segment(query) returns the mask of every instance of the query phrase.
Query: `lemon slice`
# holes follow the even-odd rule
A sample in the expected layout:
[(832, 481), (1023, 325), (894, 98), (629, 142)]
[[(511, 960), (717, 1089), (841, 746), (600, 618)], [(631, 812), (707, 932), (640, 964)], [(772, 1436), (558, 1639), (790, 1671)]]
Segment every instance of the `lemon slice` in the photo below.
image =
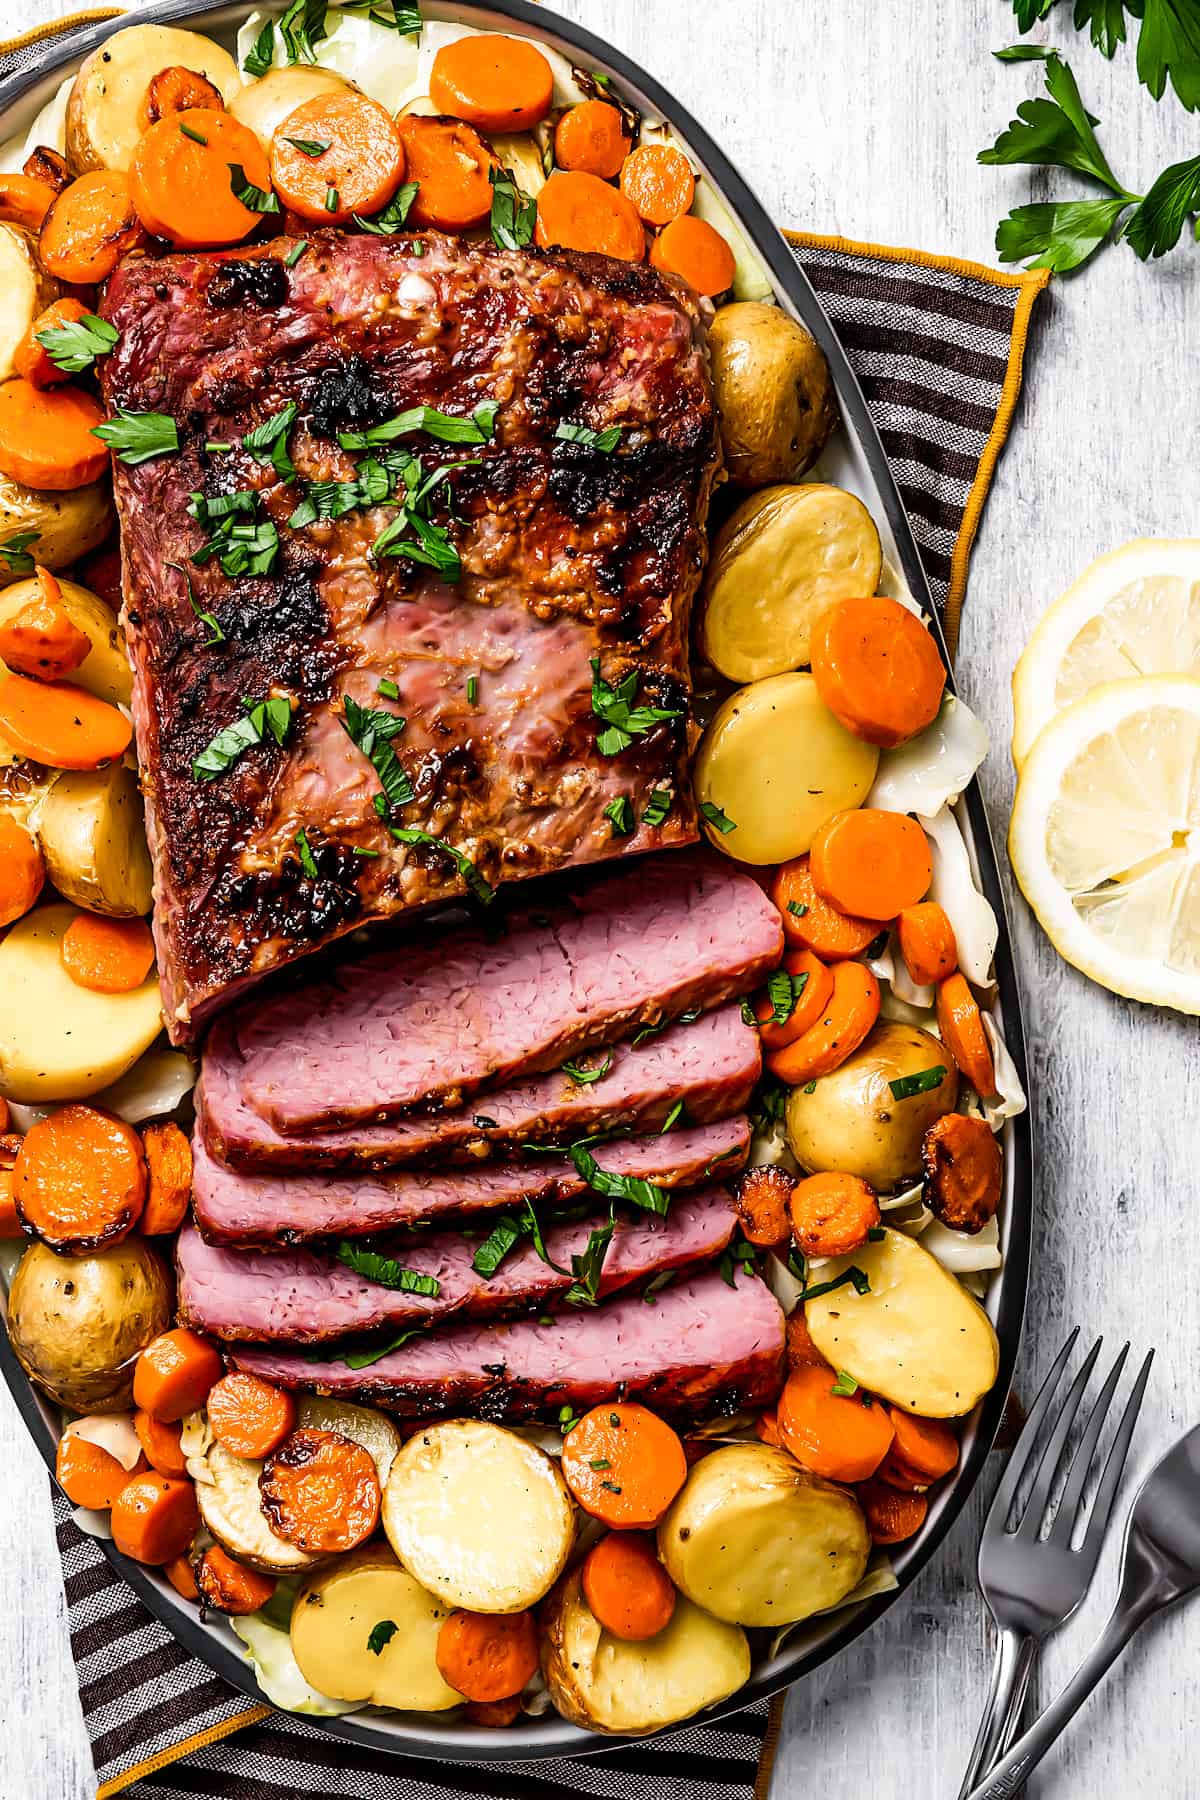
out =
[(1139, 538), (1093, 563), (1041, 619), (1017, 665), (1013, 677), (1014, 720), (1012, 754), (1019, 771), (1035, 738), (1057, 711), (1075, 702), (1100, 684), (1143, 675), (1200, 675), (1200, 539), (1167, 540)]
[(1151, 676), (1103, 685), (1060, 713), (1037, 737), (1022, 768), (1010, 827), (1009, 850), (1016, 879), (1052, 943), (1064, 958), (1115, 993), (1200, 1014), (1200, 679), (1182, 676)]

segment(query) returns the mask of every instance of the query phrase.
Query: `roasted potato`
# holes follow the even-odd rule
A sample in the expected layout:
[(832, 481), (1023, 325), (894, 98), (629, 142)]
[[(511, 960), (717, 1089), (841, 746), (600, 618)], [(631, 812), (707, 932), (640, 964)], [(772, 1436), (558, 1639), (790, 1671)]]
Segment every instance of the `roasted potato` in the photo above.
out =
[(424, 1427), (409, 1438), (395, 1458), (383, 1495), (382, 1520), (385, 1533), (401, 1561), (423, 1585), (449, 1605), (487, 1613), (515, 1613), (533, 1605), (547, 1593), (565, 1565), (574, 1541), (574, 1508), (557, 1464), (535, 1445), (502, 1427), (481, 1421), (457, 1420)]
[(63, 897), (90, 911), (113, 917), (143, 916), (150, 911), (152, 874), (137, 775), (119, 762), (95, 771), (65, 771), (51, 785), (38, 820), (38, 834), (49, 877)]
[(203, 75), (219, 89), (227, 106), (242, 87), (241, 76), (232, 56), (212, 40), (192, 31), (145, 24), (128, 26), (112, 34), (82, 62), (67, 100), (65, 153), (74, 176), (101, 167), (127, 171), (137, 141), (150, 123), (146, 111), (147, 90), (153, 77), (167, 67), (182, 66)]
[(822, 1282), (834, 1279), (853, 1263), (867, 1275), (870, 1290), (860, 1295), (849, 1284), (805, 1303), (805, 1318), (813, 1342), (832, 1367), (845, 1370), (860, 1385), (906, 1411), (929, 1417), (948, 1418), (967, 1414), (996, 1381), (999, 1348), (992, 1323), (977, 1301), (915, 1238), (886, 1227), (881, 1239), (821, 1266)]
[(59, 492), (36, 490), (0, 475), (0, 590), (27, 578), (4, 557), (4, 545), (33, 534), (25, 552), (48, 569), (60, 570), (98, 547), (108, 537), (113, 518), (111, 479), (106, 476), (81, 488)]
[(34, 319), (60, 294), (59, 283), (43, 271), (37, 257), (35, 238), (22, 227), (3, 222), (0, 226), (0, 381), (14, 374), (14, 354)]
[(709, 329), (708, 344), (726, 468), (732, 482), (743, 488), (759, 488), (771, 483), (795, 481), (813, 464), (829, 437), (837, 421), (836, 401), (825, 356), (810, 333), (777, 306), (746, 300), (719, 308)]
[(78, 986), (63, 968), (59, 942), (77, 913), (71, 905), (54, 904), (36, 908), (11, 926), (0, 947), (0, 1094), (11, 1100), (34, 1104), (84, 1099), (115, 1082), (151, 1044), (161, 1029), (161, 1002), (155, 973), (133, 991), (109, 995)]
[(322, 1560), (275, 1535), (262, 1510), (259, 1483), (263, 1462), (238, 1457), (214, 1440), (200, 1457), (189, 1457), (188, 1468), (196, 1483), (196, 1494), (202, 1520), (214, 1538), (233, 1556), (262, 1572), (285, 1576), (307, 1572)]
[(879, 751), (848, 733), (822, 703), (811, 674), (794, 672), (755, 683), (736, 692), (718, 709), (699, 745), (693, 777), (697, 803), (717, 808), (733, 827), (722, 830), (720, 822), (705, 814), (705, 828), (712, 843), (735, 859), (756, 865), (775, 864), (806, 853), (818, 828), (835, 813), (859, 806), (873, 785)]
[(381, 1488), (386, 1484), (393, 1462), (401, 1447), (401, 1436), (392, 1420), (378, 1410), (322, 1397), (313, 1396), (301, 1399), (298, 1409), (299, 1428), (333, 1431), (359, 1444), (368, 1451), (374, 1461)]
[[(463, 1696), (447, 1684), (436, 1665), (436, 1648), (441, 1625), (451, 1609), (424, 1589), (385, 1546), (377, 1543), (363, 1547), (309, 1578), (298, 1592), (292, 1609), (290, 1634), (293, 1653), (303, 1676), (312, 1686), (331, 1697), (403, 1710), (440, 1711), (462, 1704)], [(392, 1627), (374, 1637), (376, 1627)]]
[(576, 1569), (558, 1585), (543, 1607), (542, 1669), (554, 1704), (563, 1716), (581, 1727), (607, 1733), (646, 1732), (675, 1724), (728, 1697), (744, 1684), (750, 1672), (750, 1651), (741, 1628), (712, 1616), (680, 1594), (669, 1624), (649, 1640), (621, 1641), (602, 1628), (590, 1610), (583, 1593), (580, 1571)]
[(869, 513), (857, 496), (833, 485), (771, 486), (743, 501), (716, 535), (708, 565), (700, 623), (700, 645), (706, 659), (732, 682), (752, 682), (809, 664), (810, 638), (815, 620), (834, 600), (876, 592), (882, 566), (881, 540)]
[[(60, 579), (61, 605), (74, 626), (88, 637), (92, 648), (79, 667), (71, 672), (70, 681), (112, 704), (129, 705), (132, 691), (131, 669), (116, 615), (110, 606), (90, 590), (69, 579)], [(7, 587), (0, 597), (0, 625), (5, 624), (41, 595), (36, 578), (26, 577)], [(32, 545), (29, 551), (41, 562), (40, 546)]]
[(239, 88), (229, 101), (229, 111), (237, 120), (255, 133), (265, 150), (269, 150), (275, 131), (297, 107), (322, 94), (353, 90), (355, 85), (329, 69), (303, 64), (274, 68), (261, 78)]
[[(809, 1172), (839, 1171), (859, 1176), (881, 1194), (900, 1190), (922, 1177), (922, 1141), (928, 1127), (958, 1104), (958, 1070), (938, 1039), (917, 1026), (884, 1021), (877, 1023), (858, 1050), (831, 1074), (820, 1079), (811, 1095), (802, 1087), (792, 1088), (787, 1101), (786, 1126), (789, 1145), (797, 1161)], [(897, 1100), (888, 1084), (941, 1067), (945, 1071), (935, 1087)]]
[(716, 1449), (692, 1466), (686, 1484), (657, 1528), (659, 1555), (676, 1586), (694, 1603), (720, 1619), (747, 1626), (782, 1626), (836, 1606), (861, 1580), (871, 1547), (862, 1510), (847, 1491), (813, 1474), (781, 1450), (762, 1444), (735, 1444)]
[(541, 150), (535, 137), (530, 132), (498, 133), (488, 133), (488, 140), (501, 165), (513, 175), (519, 188), (530, 198), (535, 198), (545, 184), (547, 178)]
[(26, 1373), (53, 1399), (77, 1413), (115, 1413), (131, 1407), (133, 1366), (138, 1352), (171, 1323), (171, 1281), (164, 1262), (143, 1240), (131, 1236), (112, 1249), (80, 1257), (62, 1256), (37, 1242), (25, 1250), (13, 1279), (8, 1300), (8, 1328), (11, 1345)]

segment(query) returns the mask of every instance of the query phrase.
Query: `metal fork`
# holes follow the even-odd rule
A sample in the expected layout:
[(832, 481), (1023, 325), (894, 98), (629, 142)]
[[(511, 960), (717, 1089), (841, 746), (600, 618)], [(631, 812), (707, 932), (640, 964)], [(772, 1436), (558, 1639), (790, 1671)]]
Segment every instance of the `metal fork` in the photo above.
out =
[[(991, 1688), (959, 1796), (963, 1800), (1011, 1746), (1018, 1731), (1029, 1682), (1044, 1640), (1074, 1614), (1093, 1580), (1154, 1356), (1152, 1349), (1143, 1362), (1105, 1462), (1079, 1549), (1071, 1546), (1085, 1488), (1099, 1461), (1096, 1448), (1129, 1352), (1128, 1342), (1122, 1347), (1095, 1402), (1070, 1465), (1061, 1500), (1051, 1522), (1048, 1507), (1070, 1434), (1103, 1340), (1097, 1339), (1062, 1400), (1058, 1399), (1063, 1376), (1079, 1333), (1073, 1330), (1046, 1377), (998, 1487), (983, 1532), (978, 1565), (979, 1583), (999, 1634)], [(1032, 1469), (1034, 1478), (1022, 1515), (1010, 1531), (1008, 1523), (1020, 1483)], [(1049, 1434), (1035, 1465), (1035, 1446), (1045, 1430)]]

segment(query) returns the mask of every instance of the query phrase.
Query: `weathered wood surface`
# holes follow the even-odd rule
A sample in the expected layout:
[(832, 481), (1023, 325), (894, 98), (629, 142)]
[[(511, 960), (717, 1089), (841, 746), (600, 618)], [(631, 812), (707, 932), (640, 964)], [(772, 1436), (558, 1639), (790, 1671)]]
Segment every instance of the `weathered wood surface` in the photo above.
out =
[[(973, 154), (1037, 86), (1036, 70), (1004, 67), (988, 53), (1014, 36), (1007, 0), (709, 0), (559, 0), (560, 9), (622, 46), (670, 85), (725, 146), (783, 224), (991, 260), (994, 221), (1015, 201), (1068, 191), (1071, 178), (977, 168)], [(1092, 557), (1135, 535), (1197, 533), (1196, 321), (1200, 307), (1200, 251), (1192, 248), (1148, 269), (1119, 249), (1042, 299), (1022, 403), (976, 548), (958, 660), (963, 695), (987, 718), (995, 744), (983, 777), (999, 839), (1011, 797), (1009, 673), (1033, 619)], [(1161, 1351), (1134, 1454), (1139, 1471), (1200, 1411), (1200, 1256), (1194, 1224), (1198, 1058), (1194, 1025), (1108, 997), (1058, 961), (1018, 900), (1011, 911), (1022, 966), (1041, 1174), (1023, 1383), (1048, 1362), (1070, 1323)], [(827, 1800), (955, 1794), (985, 1689), (991, 1648), (972, 1569), (986, 1494), (979, 1494), (934, 1566), (870, 1636), (791, 1696), (772, 1792), (776, 1800), (801, 1800), (817, 1780)], [(0, 1399), (0, 1788), (5, 1800), (84, 1800), (93, 1787), (64, 1626), (43, 1472), (7, 1399)], [(1029, 1790), (1041, 1800), (1088, 1800), (1138, 1791), (1173, 1800), (1196, 1794), (1195, 1736), (1200, 1707), (1200, 1607), (1151, 1626)], [(1115, 165), (1132, 187), (1145, 186), (1164, 164), (1200, 151), (1200, 116), (1189, 120), (1169, 94), (1157, 108), (1136, 84), (1128, 51), (1111, 68), (1058, 24)], [(1114, 1544), (1087, 1607), (1046, 1655), (1040, 1693), (1059, 1686), (1100, 1622), (1114, 1588)], [(6, 0), (4, 31), (72, 11), (71, 0)]]

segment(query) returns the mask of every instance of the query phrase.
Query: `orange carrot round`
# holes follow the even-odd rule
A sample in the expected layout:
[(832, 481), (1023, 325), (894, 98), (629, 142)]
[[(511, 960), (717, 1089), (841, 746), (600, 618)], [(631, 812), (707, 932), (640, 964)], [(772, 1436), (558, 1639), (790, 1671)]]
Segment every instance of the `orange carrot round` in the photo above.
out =
[(985, 1118), (949, 1112), (926, 1129), (922, 1142), (923, 1194), (925, 1204), (946, 1227), (974, 1234), (980, 1231), (997, 1212), (1002, 1192), (1003, 1162), (1000, 1146)]
[(43, 681), (59, 680), (70, 674), (84, 662), (92, 648), (91, 639), (74, 624), (61, 602), (61, 588), (52, 573), (38, 568), (41, 594), (0, 627), (0, 658), (10, 670)]
[(233, 169), (240, 168), (246, 183), (259, 190), (269, 191), (270, 165), (256, 135), (226, 112), (202, 106), (166, 116), (150, 127), (139, 140), (130, 163), (129, 178), (134, 205), (146, 230), (186, 249), (241, 242), (255, 228), (262, 215), (245, 204), (235, 195)]
[(194, 1601), (199, 1599), (199, 1590), (192, 1563), (185, 1554), (171, 1560), (164, 1568), (164, 1572), (173, 1587), (185, 1599)]
[(680, 277), (700, 295), (714, 297), (727, 291), (732, 285), (736, 271), (734, 254), (726, 239), (711, 224), (689, 213), (667, 224), (652, 243), (649, 258), (651, 265)]
[(69, 184), (72, 177), (65, 156), (48, 146), (41, 144), (34, 147), (22, 165), (22, 172), (25, 176), (43, 183), (56, 193), (61, 192)]
[(808, 856), (804, 855), (779, 867), (771, 889), (772, 899), (780, 911), (785, 940), (790, 945), (807, 947), (827, 961), (839, 961), (860, 955), (878, 934), (878, 923), (872, 920), (850, 917), (831, 905), (818, 894), (812, 880)]
[(829, 606), (818, 619), (811, 636), (811, 669), (820, 699), (848, 730), (863, 740), (885, 748), (894, 748), (926, 728), (938, 714), (947, 675), (934, 640), (919, 619), (894, 599), (879, 595), (844, 599)]
[(132, 1125), (87, 1105), (70, 1104), (33, 1125), (24, 1137), (14, 1168), (14, 1195), (24, 1224), (53, 1249), (65, 1254), (81, 1255), (121, 1241), (139, 1222), (146, 1194), (146, 1171), (140, 1140)]
[(980, 1010), (963, 975), (957, 971), (938, 984), (936, 1009), (939, 1034), (960, 1072), (982, 1098), (990, 1098), (996, 1091), (994, 1060), (982, 1021)]
[(891, 1545), (910, 1539), (922, 1528), (928, 1511), (928, 1502), (924, 1494), (900, 1492), (877, 1478), (873, 1478), (856, 1488), (856, 1497), (863, 1511), (872, 1542), (877, 1545)]
[(502, 1701), (520, 1693), (535, 1673), (539, 1663), (538, 1636), (534, 1616), (529, 1610), (505, 1615), (489, 1615), (456, 1608), (441, 1624), (436, 1647), (436, 1662), (444, 1681), (467, 1699), (479, 1703)]
[(397, 120), (397, 128), (404, 148), (408, 178), (418, 186), (408, 217), (413, 225), (455, 232), (474, 228), (489, 218), (493, 194), (488, 172), (499, 167), (495, 154), (470, 125), (453, 119), (408, 115)]
[(200, 108), (221, 111), (225, 109), (223, 96), (218, 88), (202, 74), (180, 65), (171, 65), (157, 72), (148, 84), (143, 111), (144, 128), (169, 115)]
[(564, 170), (585, 172), (608, 180), (618, 175), (631, 145), (622, 115), (617, 107), (603, 100), (591, 99), (569, 108), (558, 121), (554, 137), (555, 164)]
[(185, 1553), (199, 1526), (199, 1516), (194, 1487), (191, 1481), (146, 1473), (129, 1480), (113, 1504), (110, 1519), (114, 1543), (121, 1552), (135, 1560), (152, 1566), (170, 1564)]
[(790, 1239), (789, 1200), (797, 1179), (778, 1165), (764, 1164), (746, 1170), (735, 1179), (730, 1190), (743, 1234), (750, 1243), (764, 1247), (781, 1246)]
[(179, 1422), (169, 1423), (156, 1419), (142, 1408), (134, 1414), (134, 1428), (149, 1465), (159, 1474), (181, 1478), (187, 1474), (186, 1460), (181, 1447), (181, 1426)]
[(888, 1411), (894, 1431), (893, 1453), (908, 1467), (932, 1482), (950, 1473), (957, 1465), (959, 1458), (959, 1442), (952, 1428), (943, 1421), (912, 1414), (890, 1405)]
[(864, 1040), (880, 1015), (880, 992), (877, 980), (864, 963), (840, 962), (833, 967), (833, 992), (819, 1021), (798, 1039), (765, 1058), (770, 1071), (790, 1086), (802, 1085), (832, 1072), (842, 1064)]
[(884, 922), (923, 899), (932, 878), (932, 863), (928, 840), (916, 820), (903, 813), (863, 807), (835, 814), (818, 829), (810, 848), (810, 872), (818, 893), (844, 913)]
[(107, 279), (122, 256), (142, 237), (142, 225), (134, 206), (128, 175), (118, 170), (95, 170), (82, 175), (56, 196), (42, 223), (39, 235), (38, 254), (44, 268), (58, 279), (77, 285), (91, 285)]
[(154, 942), (148, 925), (140, 918), (113, 918), (82, 912), (71, 922), (60, 943), (60, 958), (69, 976), (76, 984), (91, 991), (112, 994), (130, 992), (144, 983), (154, 963)]
[(56, 189), (44, 181), (24, 174), (4, 173), (0, 175), (0, 222), (15, 224), (36, 233), (56, 196)]
[(775, 1008), (769, 992), (761, 996), (754, 1005), (761, 1042), (767, 1050), (779, 1049), (794, 1041), (816, 1024), (833, 991), (832, 972), (809, 950), (785, 952), (783, 969), (801, 988), (784, 1023), (774, 1023)]
[(866, 1243), (870, 1231), (880, 1226), (880, 1212), (874, 1190), (861, 1178), (845, 1173), (817, 1173), (799, 1182), (791, 1195), (790, 1212), (793, 1233), (798, 1248), (807, 1257), (831, 1257), (847, 1254)]
[(163, 1236), (178, 1230), (182, 1224), (190, 1201), (193, 1163), (191, 1148), (186, 1135), (172, 1122), (148, 1125), (143, 1132), (143, 1149), (148, 1168), (149, 1188), (141, 1223), (142, 1234), (146, 1236)]
[(657, 1635), (672, 1619), (677, 1596), (669, 1575), (658, 1558), (653, 1537), (634, 1532), (612, 1532), (591, 1549), (583, 1564), (581, 1577), (584, 1594), (592, 1614), (606, 1631), (624, 1641), (644, 1641)]
[(233, 1558), (220, 1545), (214, 1544), (205, 1549), (195, 1567), (194, 1574), (200, 1597), (207, 1608), (231, 1616), (245, 1616), (257, 1612), (268, 1603), (274, 1594), (277, 1584), (274, 1577), (251, 1569)]
[(60, 1438), (56, 1452), (55, 1474), (59, 1485), (74, 1505), (97, 1511), (109, 1510), (131, 1477), (131, 1473), (110, 1452), (75, 1433), (69, 1433)]
[(317, 1554), (330, 1554), (354, 1548), (370, 1536), (378, 1523), (381, 1495), (374, 1461), (361, 1445), (332, 1430), (302, 1429), (292, 1432), (266, 1462), (258, 1480), (262, 1509), (275, 1532), (299, 1548)]
[(787, 1319), (785, 1330), (785, 1354), (789, 1371), (803, 1365), (812, 1365), (828, 1368), (827, 1360), (816, 1347), (807, 1325), (804, 1306), (797, 1306)]
[(619, 190), (584, 171), (554, 170), (537, 197), (536, 242), (540, 247), (558, 247), (578, 251), (599, 253), (620, 259), (641, 262), (645, 255), (645, 233), (634, 206)]
[(210, 1342), (187, 1328), (176, 1327), (154, 1338), (140, 1353), (134, 1370), (133, 1395), (135, 1405), (161, 1422), (174, 1423), (204, 1405), (210, 1391), (222, 1374), (222, 1358)]
[(42, 888), (45, 877), (44, 863), (36, 841), (7, 814), (0, 814), (0, 929), (30, 911)]
[(224, 1375), (211, 1390), (207, 1402), (208, 1419), (216, 1439), (235, 1455), (252, 1460), (263, 1460), (277, 1449), (296, 1427), (296, 1406), (291, 1394), (249, 1372), (234, 1371)]
[(695, 195), (695, 179), (687, 158), (677, 147), (666, 144), (642, 144), (630, 153), (620, 170), (620, 188), (643, 221), (654, 226), (664, 226), (683, 217), (690, 209)]
[(330, 91), (316, 96), (296, 108), (274, 132), (271, 147), (271, 179), (282, 201), (300, 218), (326, 225), (345, 224), (353, 214), (372, 214), (387, 204), (403, 179), (406, 165), (403, 139), (390, 114), (377, 102), (359, 93)]
[(614, 1528), (651, 1528), (662, 1517), (686, 1479), (687, 1465), (683, 1445), (674, 1430), (650, 1410), (635, 1403), (615, 1402), (591, 1409), (570, 1432), (563, 1445), (561, 1465), (564, 1478), (581, 1508)]
[(879, 1466), (892, 1443), (893, 1429), (885, 1409), (876, 1402), (866, 1406), (858, 1393), (845, 1397), (833, 1393), (836, 1377), (833, 1370), (805, 1364), (791, 1372), (780, 1396), (777, 1409), (778, 1428), (783, 1447), (804, 1466), (829, 1480), (852, 1483), (867, 1480)]
[(73, 384), (42, 390), (20, 377), (0, 383), (0, 473), (26, 486), (53, 491), (69, 491), (97, 480), (108, 468), (108, 449), (91, 433), (105, 418), (104, 412), (93, 396)]
[(775, 1408), (771, 1408), (758, 1415), (754, 1422), (755, 1435), (762, 1441), (776, 1448), (781, 1447)]
[(21, 755), (51, 767), (63, 769), (94, 769), (123, 755), (132, 738), (132, 723), (115, 707), (70, 682), (43, 684), (15, 674), (0, 678), (0, 736)]
[(957, 968), (957, 945), (953, 927), (943, 908), (935, 902), (925, 901), (901, 911), (897, 920), (897, 934), (900, 950), (911, 980), (918, 985), (934, 984), (946, 978)]
[(79, 301), (69, 295), (55, 301), (34, 319), (14, 353), (13, 364), (15, 373), (39, 388), (51, 387), (70, 381), (70, 373), (54, 363), (39, 338), (39, 333), (62, 328), (86, 317), (88, 309)]
[(553, 73), (548, 60), (530, 42), (491, 32), (459, 39), (441, 48), (434, 58), (430, 78), (430, 97), (438, 111), (464, 120), (486, 131), (522, 132), (538, 122), (549, 112), (553, 89)]

